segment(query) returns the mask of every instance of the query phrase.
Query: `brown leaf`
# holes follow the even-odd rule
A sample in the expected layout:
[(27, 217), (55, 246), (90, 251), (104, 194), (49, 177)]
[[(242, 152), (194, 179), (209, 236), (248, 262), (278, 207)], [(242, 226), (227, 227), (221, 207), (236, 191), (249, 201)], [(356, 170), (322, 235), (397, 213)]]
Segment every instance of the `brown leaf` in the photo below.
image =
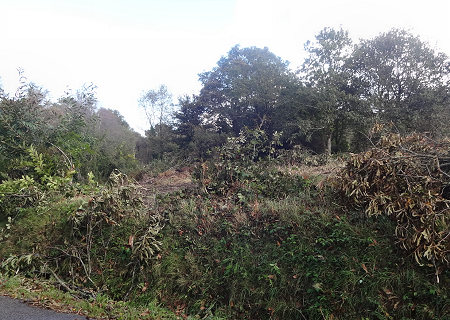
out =
[(389, 295), (393, 294), (392, 291), (391, 291), (388, 289), (383, 289), (385, 293)]
[(362, 268), (364, 269), (366, 273), (369, 273), (367, 268), (364, 263), (363, 265), (362, 263)]
[(134, 235), (130, 235), (129, 238), (128, 244), (132, 249), (133, 247), (133, 245), (135, 237)]
[(150, 309), (147, 308), (147, 309), (143, 311), (140, 315), (142, 316), (146, 316), (150, 314), (152, 312), (148, 310)]

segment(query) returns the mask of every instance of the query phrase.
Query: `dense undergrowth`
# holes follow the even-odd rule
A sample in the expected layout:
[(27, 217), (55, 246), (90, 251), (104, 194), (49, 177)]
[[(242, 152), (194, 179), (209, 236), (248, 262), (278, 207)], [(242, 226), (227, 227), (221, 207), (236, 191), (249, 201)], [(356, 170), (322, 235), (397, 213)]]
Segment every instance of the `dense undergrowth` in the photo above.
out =
[[(367, 214), (364, 201), (343, 204), (343, 199), (352, 199), (347, 185), (330, 184), (325, 176), (307, 174), (291, 166), (289, 171), (281, 166), (276, 152), (277, 136), (270, 140), (262, 131), (251, 131), (229, 139), (210, 161), (197, 164), (192, 173), (198, 187), (169, 194), (158, 195), (151, 206), (145, 206), (147, 194), (132, 180), (118, 172), (112, 174), (108, 183), (100, 186), (91, 175), (89, 184), (82, 186), (55, 179), (52, 188), (40, 181), (23, 179), (5, 181), (0, 186), (2, 193), (1, 270), (4, 275), (22, 274), (30, 278), (45, 278), (75, 296), (92, 301), (100, 300), (104, 297), (142, 308), (159, 304), (171, 310), (175, 317), (198, 319), (450, 319), (449, 287), (450, 273), (444, 259), (438, 264), (401, 247), (398, 242), (405, 236), (398, 233), (399, 221), (395, 215), (384, 214), (380, 204), (378, 215)], [(350, 171), (356, 180), (357, 170), (351, 171), (353, 158), (338, 176)], [(146, 313), (139, 318), (164, 318), (160, 315)], [(105, 316), (114, 317), (114, 308)], [(445, 229), (440, 225), (444, 241)], [(440, 215), (448, 214), (440, 208)]]

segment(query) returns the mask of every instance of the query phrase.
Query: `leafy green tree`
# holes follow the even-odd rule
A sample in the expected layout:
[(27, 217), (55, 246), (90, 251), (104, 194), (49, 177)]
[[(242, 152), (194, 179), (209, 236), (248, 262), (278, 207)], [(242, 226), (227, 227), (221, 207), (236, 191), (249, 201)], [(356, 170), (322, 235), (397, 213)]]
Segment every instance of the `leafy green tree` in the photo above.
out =
[(344, 151), (348, 149), (348, 139), (352, 132), (352, 125), (361, 121), (367, 114), (360, 103), (356, 88), (351, 86), (352, 70), (349, 66), (348, 62), (353, 50), (352, 42), (347, 32), (342, 29), (337, 30), (330, 28), (324, 28), (316, 37), (316, 41), (305, 43), (305, 49), (309, 55), (299, 72), (304, 83), (308, 89), (303, 94), (307, 103), (296, 123), (301, 131), (310, 139), (314, 137), (320, 140), (324, 150), (331, 155), (333, 138), (338, 149)]
[(354, 83), (361, 88), (361, 98), (368, 102), (381, 122), (394, 122), (399, 130), (403, 132), (439, 130), (448, 126), (436, 123), (435, 115), (439, 114), (446, 109), (449, 89), (449, 77), (450, 65), (448, 56), (443, 53), (437, 52), (426, 43), (406, 30), (398, 29), (393, 29), (381, 34), (373, 39), (363, 40), (358, 44), (352, 58), (352, 66), (355, 72)]
[(50, 136), (50, 143), (69, 156), (77, 172), (76, 179), (84, 179), (90, 171), (97, 173), (96, 164), (95, 147), (98, 142), (93, 131), (98, 121), (96, 114), (97, 103), (96, 92), (96, 86), (92, 85), (85, 85), (73, 93), (67, 91), (65, 96), (61, 97), (54, 106), (54, 113), (56, 109), (61, 115), (55, 123)]
[(55, 123), (54, 133), (52, 142), (70, 157), (77, 171), (77, 179), (85, 179), (91, 171), (97, 178), (107, 179), (113, 170), (117, 169), (123, 172), (127, 173), (137, 168), (137, 162), (135, 158), (135, 148), (138, 134), (133, 131), (118, 111), (104, 108), (97, 108), (96, 87), (92, 85), (86, 85), (72, 94), (68, 93), (55, 104), (53, 113), (57, 114), (61, 113), (60, 120)]
[(244, 127), (259, 127), (273, 131), (273, 122), (274, 114), (280, 109), (280, 98), (284, 89), (295, 80), (295, 76), (288, 68), (288, 63), (270, 52), (268, 48), (261, 49), (255, 47), (241, 48), (237, 45), (230, 50), (226, 56), (222, 57), (212, 71), (202, 73), (198, 76), (203, 86), (195, 104), (205, 110), (202, 120), (204, 124), (210, 124), (214, 126), (217, 132), (238, 135)]
[(205, 109), (201, 104), (195, 103), (197, 98), (195, 95), (191, 97), (186, 95), (179, 97), (178, 102), (179, 110), (174, 113), (174, 119), (176, 123), (176, 127), (175, 131), (178, 136), (177, 143), (181, 148), (186, 148), (193, 139), (194, 133), (194, 129), (202, 124), (202, 116), (205, 111)]
[(191, 160), (196, 159), (205, 159), (209, 157), (209, 150), (219, 145), (223, 144), (226, 140), (227, 134), (223, 132), (217, 132), (216, 128), (214, 124), (205, 122), (204, 119), (206, 108), (203, 104), (199, 103), (199, 97), (194, 95), (193, 97), (185, 96), (179, 97), (178, 103), (179, 107), (178, 111), (174, 113), (175, 125), (174, 132), (175, 136), (174, 141), (179, 147), (178, 153), (180, 157)]
[(167, 160), (168, 157), (172, 157), (176, 152), (178, 150), (178, 146), (175, 141), (175, 135), (173, 130), (173, 126), (168, 124), (163, 123), (162, 125), (157, 124), (156, 126), (145, 132), (145, 137), (140, 136), (137, 141), (136, 148), (136, 157), (142, 162), (146, 164), (151, 162), (154, 160)]

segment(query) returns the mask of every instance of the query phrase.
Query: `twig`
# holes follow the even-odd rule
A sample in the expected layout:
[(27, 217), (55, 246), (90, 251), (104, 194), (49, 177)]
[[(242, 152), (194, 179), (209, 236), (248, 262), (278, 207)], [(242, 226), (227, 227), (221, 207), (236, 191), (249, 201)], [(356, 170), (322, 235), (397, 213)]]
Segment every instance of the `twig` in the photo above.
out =
[[(69, 171), (70, 169), (74, 169), (74, 166), (72, 162), (66, 154), (57, 146), (50, 142), (48, 143), (50, 144), (56, 148), (62, 153), (65, 158), (69, 163), (68, 168), (69, 166)], [(66, 164), (67, 166), (67, 163), (65, 160)]]
[(52, 274), (54, 278), (58, 281), (58, 283), (64, 287), (67, 291), (68, 292), (74, 291), (64, 283), (56, 274), (51, 268), (48, 268)]

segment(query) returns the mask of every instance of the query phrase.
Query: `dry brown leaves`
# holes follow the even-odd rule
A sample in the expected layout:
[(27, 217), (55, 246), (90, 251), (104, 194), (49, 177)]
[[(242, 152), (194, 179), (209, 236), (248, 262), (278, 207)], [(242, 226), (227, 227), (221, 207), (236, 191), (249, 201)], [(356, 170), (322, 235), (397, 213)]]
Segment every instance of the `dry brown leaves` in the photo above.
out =
[(403, 248), (413, 253), (418, 263), (424, 258), (432, 262), (439, 261), (448, 263), (450, 244), (450, 217), (449, 213), (450, 201), (442, 197), (442, 190), (450, 181), (450, 175), (444, 170), (450, 166), (450, 140), (435, 141), (422, 134), (415, 134), (403, 137), (397, 134), (389, 134), (382, 137), (378, 145), (365, 152), (358, 154), (353, 154), (345, 166), (333, 180), (333, 184), (338, 191), (345, 205), (363, 208), (368, 216), (387, 215), (397, 221), (396, 235)]

